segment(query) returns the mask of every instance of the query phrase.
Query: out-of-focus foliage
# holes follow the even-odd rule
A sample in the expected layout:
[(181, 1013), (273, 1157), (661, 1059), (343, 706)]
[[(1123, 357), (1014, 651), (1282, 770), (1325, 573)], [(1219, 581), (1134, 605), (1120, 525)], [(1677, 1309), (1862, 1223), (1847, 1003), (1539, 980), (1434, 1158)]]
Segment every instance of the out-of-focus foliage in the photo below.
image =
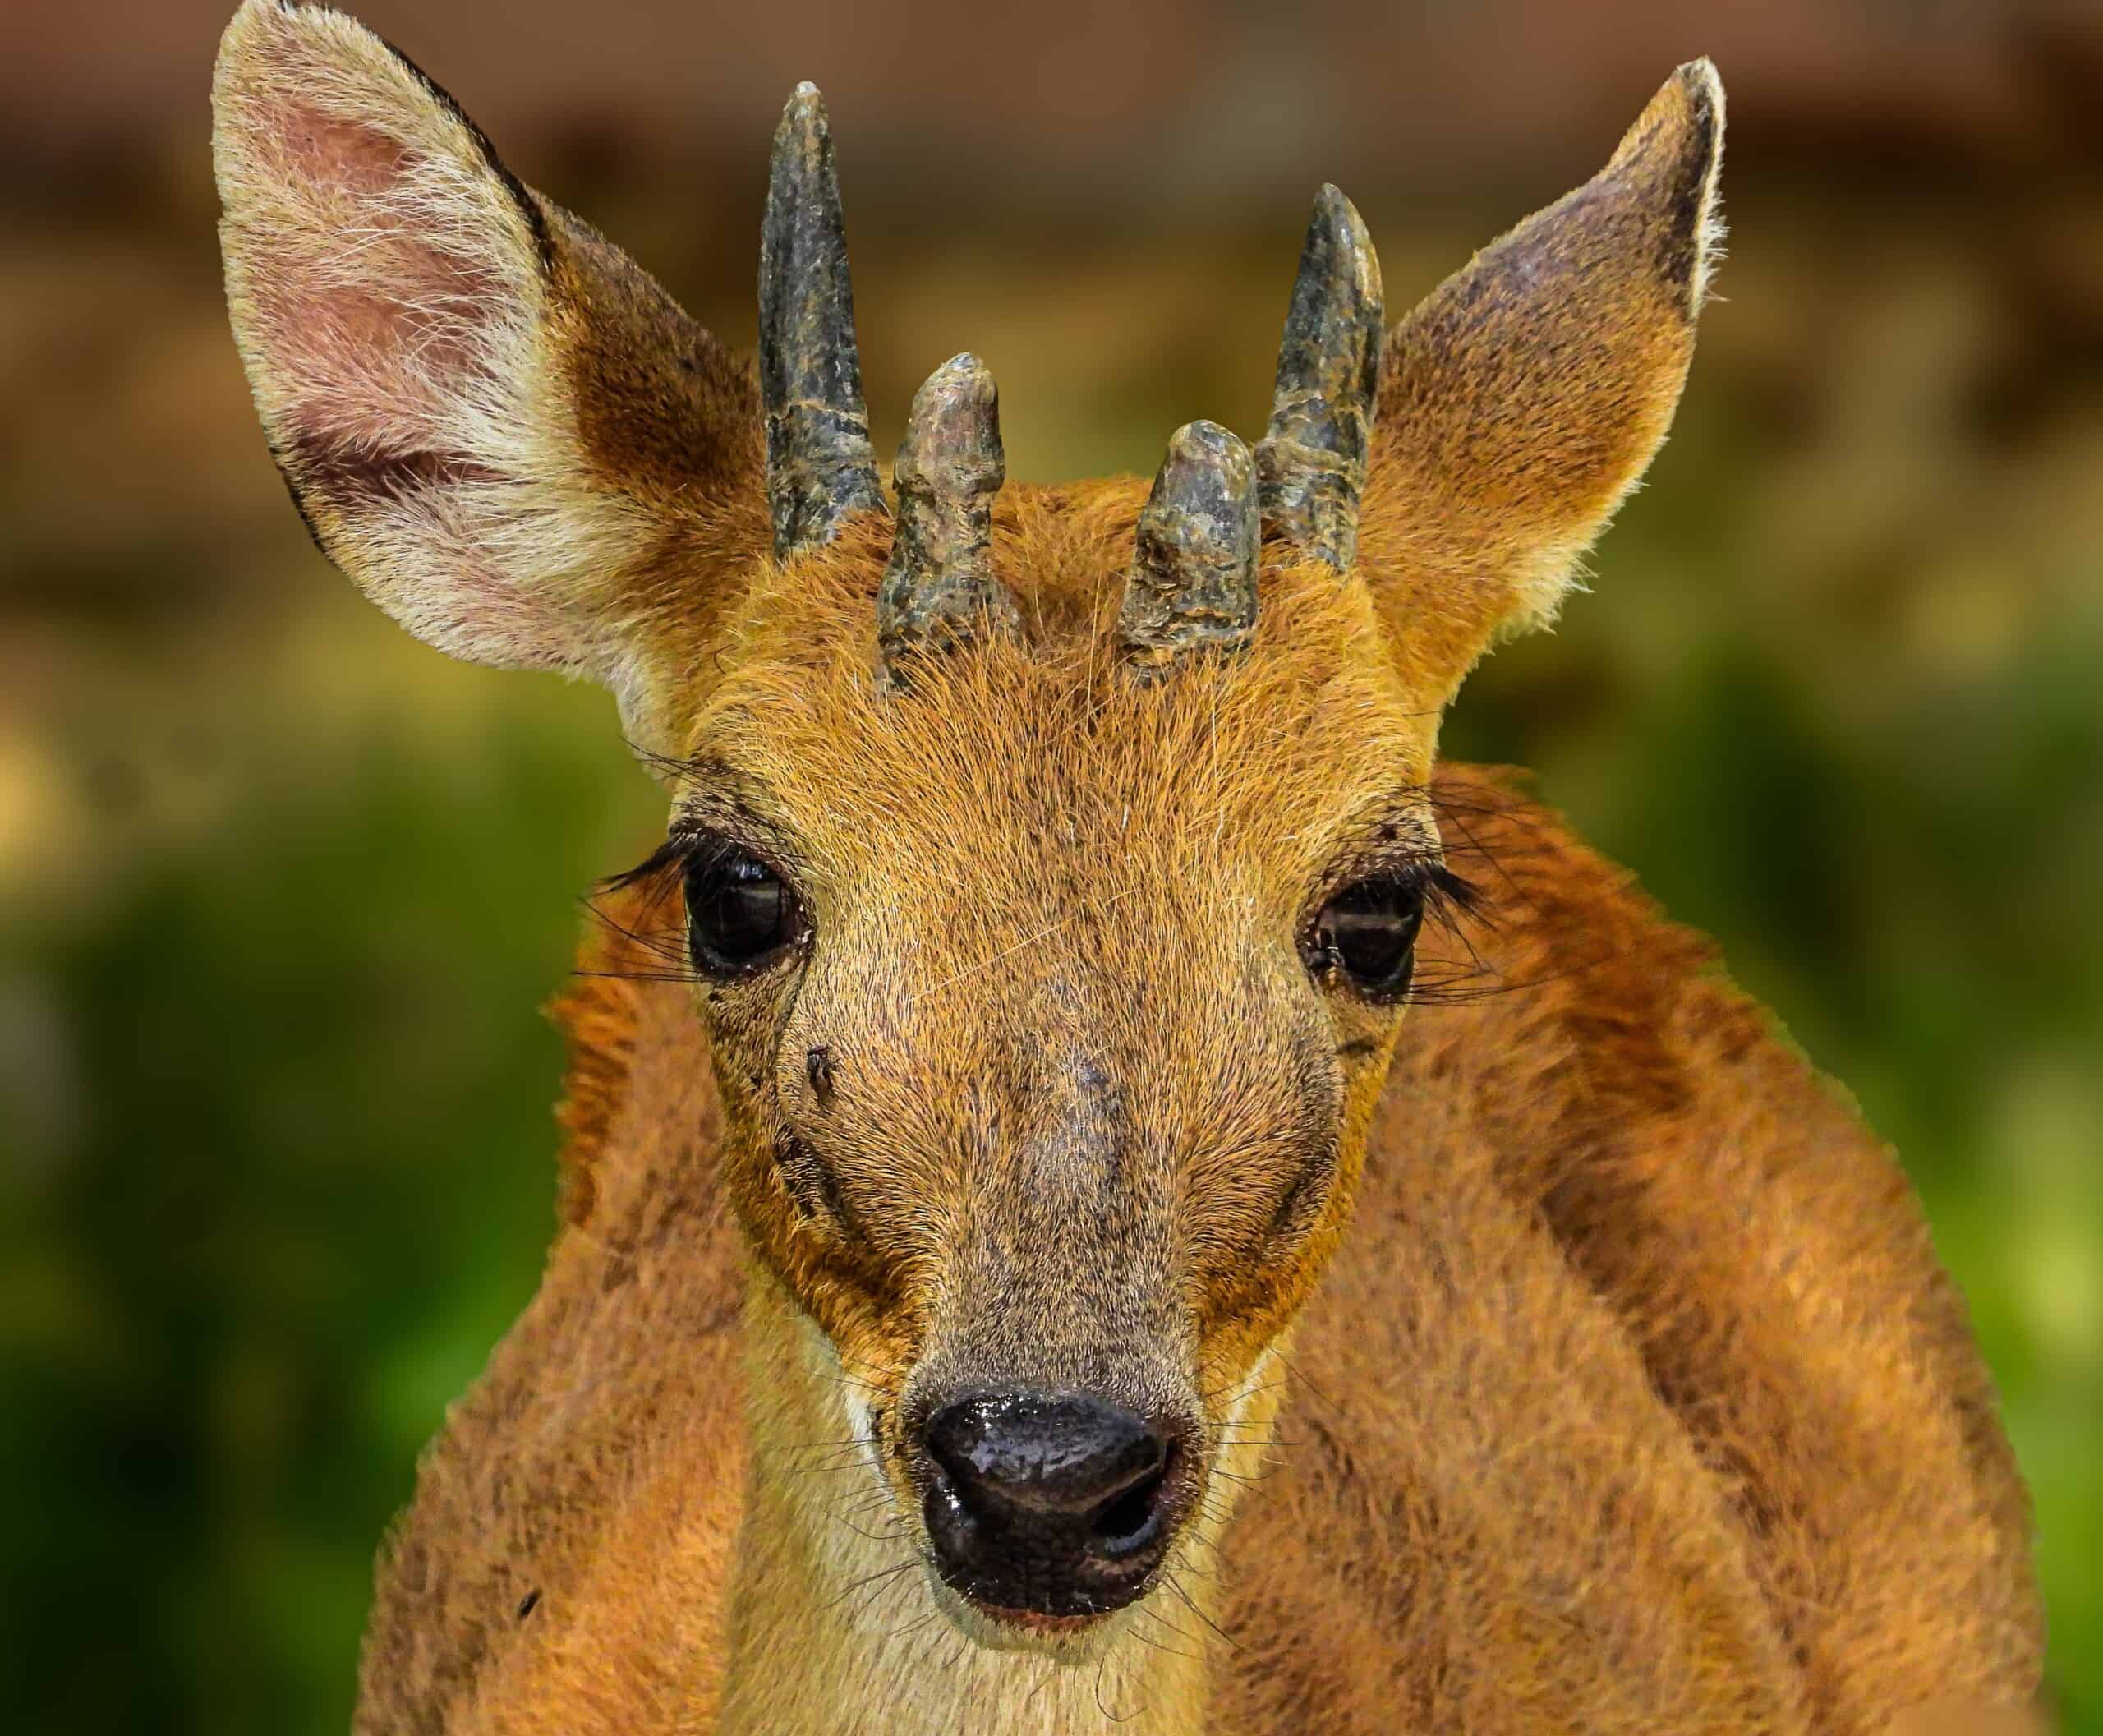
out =
[[(649, 848), (659, 808), (597, 694), (450, 665), (401, 638), (308, 550), (268, 467), (217, 305), (209, 201), (186, 156), (159, 182), (89, 163), (70, 205), (37, 194), (30, 246), (0, 256), (0, 1694), (10, 1729), (236, 1736), (343, 1729), (375, 1543), (410, 1489), (416, 1453), (531, 1292), (551, 1222), (558, 1043), (536, 1010), (562, 981), (585, 885)], [(2103, 219), (2092, 177), (2017, 180), (1901, 128), (1877, 151), (1838, 140), (1830, 164), (1734, 83), (1733, 243), (1677, 435), (1554, 634), (1510, 646), (1477, 672), (1447, 729), (1447, 752), (1535, 767), (1544, 793), (1682, 918), (1719, 936), (1733, 969), (1899, 1147), (1974, 1310), (2036, 1499), (2062, 1731), (2103, 1736)], [(1199, 414), (1256, 431), (1303, 212), (1262, 172), (1191, 208), (1151, 181), (1073, 203), (948, 200), (932, 228), (923, 187), (842, 126), (864, 341), (880, 444), (927, 366), (969, 344), (1000, 375), (1015, 474), (1152, 467), (1167, 431)], [(583, 126), (513, 152), (519, 167), (601, 221), (734, 339), (749, 337), (750, 230), (765, 131), (710, 145), (730, 209), (701, 216), (667, 159)], [(1590, 154), (1502, 149), (1495, 187), (1467, 184), (1463, 157), (1358, 186), (1397, 307), (1604, 154), (1617, 115)], [(435, 66), (475, 104), (472, 64)]]

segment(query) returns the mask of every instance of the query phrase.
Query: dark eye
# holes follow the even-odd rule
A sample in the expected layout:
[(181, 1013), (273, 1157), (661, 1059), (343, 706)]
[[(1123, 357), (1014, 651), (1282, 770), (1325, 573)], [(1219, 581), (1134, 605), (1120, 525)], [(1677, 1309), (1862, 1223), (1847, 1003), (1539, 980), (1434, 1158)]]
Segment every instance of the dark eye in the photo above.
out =
[(802, 918), (795, 897), (779, 874), (762, 859), (733, 846), (723, 845), (689, 859), (683, 874), (690, 950), (696, 969), (715, 976), (742, 974), (756, 969), (802, 937)]
[(1410, 980), (1415, 944), (1423, 921), (1425, 899), (1421, 887), (1406, 879), (1378, 878), (1354, 882), (1334, 894), (1319, 911), (1314, 922), (1309, 962), (1316, 969), (1340, 969), (1360, 992), (1380, 999), (1397, 999), (1406, 992)]

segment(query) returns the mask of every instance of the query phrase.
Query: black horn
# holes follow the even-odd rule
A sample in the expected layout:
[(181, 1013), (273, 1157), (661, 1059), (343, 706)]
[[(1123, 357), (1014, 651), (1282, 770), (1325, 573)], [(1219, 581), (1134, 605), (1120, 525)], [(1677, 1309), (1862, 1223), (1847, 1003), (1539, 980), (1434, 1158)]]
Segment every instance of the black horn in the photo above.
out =
[(1375, 412), (1382, 349), (1383, 292), (1378, 259), (1357, 210), (1334, 186), (1325, 185), (1317, 195), (1281, 343), (1272, 412), (1265, 437), (1256, 448), (1263, 534), (1290, 544), (1301, 557), (1346, 571), (1355, 564), (1359, 509)]
[(807, 82), (795, 88), (775, 133), (763, 227), (759, 288), (759, 363), (767, 438), (767, 487), (776, 556), (782, 559), (831, 541), (844, 519), (885, 505), (869, 435), (855, 334), (852, 291), (832, 144), (825, 104), (815, 86)]
[(992, 500), (1005, 478), (997, 390), (990, 372), (979, 359), (966, 352), (952, 358), (929, 377), (915, 396), (894, 471), (898, 524), (877, 600), (879, 644), (891, 675), (900, 676), (899, 658), (921, 647), (957, 641), (987, 621), (1006, 630), (1018, 625), (1020, 615), (1012, 597), (993, 574), (992, 536)]
[(1204, 649), (1236, 650), (1252, 636), (1256, 617), (1259, 532), (1254, 463), (1248, 447), (1235, 435), (1215, 423), (1202, 421), (1186, 425), (1174, 435), (1137, 524), (1134, 553), (1121, 612), (1121, 634), (1129, 655), (1142, 670), (1159, 672), (1182, 653)]

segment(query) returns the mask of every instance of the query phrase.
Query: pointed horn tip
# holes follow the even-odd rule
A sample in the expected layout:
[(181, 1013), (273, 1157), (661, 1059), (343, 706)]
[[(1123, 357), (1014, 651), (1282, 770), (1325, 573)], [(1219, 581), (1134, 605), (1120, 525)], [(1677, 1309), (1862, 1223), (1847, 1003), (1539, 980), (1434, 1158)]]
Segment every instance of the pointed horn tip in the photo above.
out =
[(1332, 223), (1346, 226), (1355, 224), (1362, 228), (1362, 222), (1353, 202), (1334, 182), (1324, 182), (1318, 189), (1314, 200), (1315, 210)]
[(829, 135), (829, 117), (825, 100), (817, 85), (805, 80), (797, 84), (785, 104), (777, 130), (777, 140), (780, 141), (798, 136), (823, 137)]
[[(1348, 261), (1349, 279), (1359, 286), (1360, 292), (1378, 297), (1381, 292), (1378, 258), (1367, 226), (1354, 203), (1332, 183), (1324, 183), (1316, 196), (1309, 234), (1310, 245), (1316, 232), (1325, 236), (1329, 257)], [(1308, 256), (1303, 255), (1303, 269)]]

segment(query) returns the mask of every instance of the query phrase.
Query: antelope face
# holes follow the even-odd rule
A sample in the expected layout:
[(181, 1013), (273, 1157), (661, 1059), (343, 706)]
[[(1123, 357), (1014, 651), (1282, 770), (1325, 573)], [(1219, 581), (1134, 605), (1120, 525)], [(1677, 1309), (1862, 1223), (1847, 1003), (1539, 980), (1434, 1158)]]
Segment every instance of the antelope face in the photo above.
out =
[(1136, 669), (1119, 629), (1139, 499), (1135, 489), (1085, 508), (1019, 491), (1014, 528), (996, 518), (987, 569), (1042, 631), (956, 642), (872, 679), (869, 622), (877, 550), (850, 534), (796, 573), (797, 588), (835, 599), (830, 610), (755, 602), (743, 661), (702, 712), (683, 757), (664, 873), (677, 879), (734, 1136), (733, 1187), (757, 1247), (835, 1347), (853, 1421), (940, 1581), (994, 1623), (1076, 1622), (1118, 1608), (1174, 1570), (1176, 1542), (1228, 1455), (1260, 1446), (1270, 1407), (1250, 1395), (1282, 1377), (1262, 1365), (1341, 1228), (1410, 978), (1417, 928), (1456, 893), (1426, 798), (1431, 723), (1401, 688), (1365, 598), (1318, 563), (1267, 568), (1262, 615), (1239, 654), (1202, 653), (1154, 679)]
[(688, 320), (630, 260), (512, 177), (453, 102), (369, 31), (322, 7), (245, 0), (215, 75), (215, 157), (233, 324), (272, 449), (323, 549), (403, 625), (457, 656), (601, 679), (673, 797), (668, 843), (653, 860), (670, 955), (694, 980), (725, 1107), (725, 1175), (758, 1274), (805, 1321), (892, 1525), (926, 1560), (949, 1613), (986, 1643), (1064, 1645), (1163, 1582), (1213, 1533), (1277, 1404), (1276, 1352), (1344, 1227), (1424, 924), (1461, 900), (1427, 796), (1439, 711), (1494, 637), (1552, 615), (1576, 561), (1661, 441), (1685, 375), (1711, 256), (1722, 93), (1705, 62), (1675, 74), (1595, 179), (1484, 251), (1383, 339), (1380, 274), (1358, 217), (1332, 188), (1319, 196), (1290, 304), (1270, 428), (1254, 451), (1208, 422), (1178, 432), (1155, 482), (1006, 489), (991, 375), (960, 356), (923, 389), (888, 490), (869, 449), (831, 143), (815, 91), (798, 90), (777, 135), (763, 246), (757, 370)]

